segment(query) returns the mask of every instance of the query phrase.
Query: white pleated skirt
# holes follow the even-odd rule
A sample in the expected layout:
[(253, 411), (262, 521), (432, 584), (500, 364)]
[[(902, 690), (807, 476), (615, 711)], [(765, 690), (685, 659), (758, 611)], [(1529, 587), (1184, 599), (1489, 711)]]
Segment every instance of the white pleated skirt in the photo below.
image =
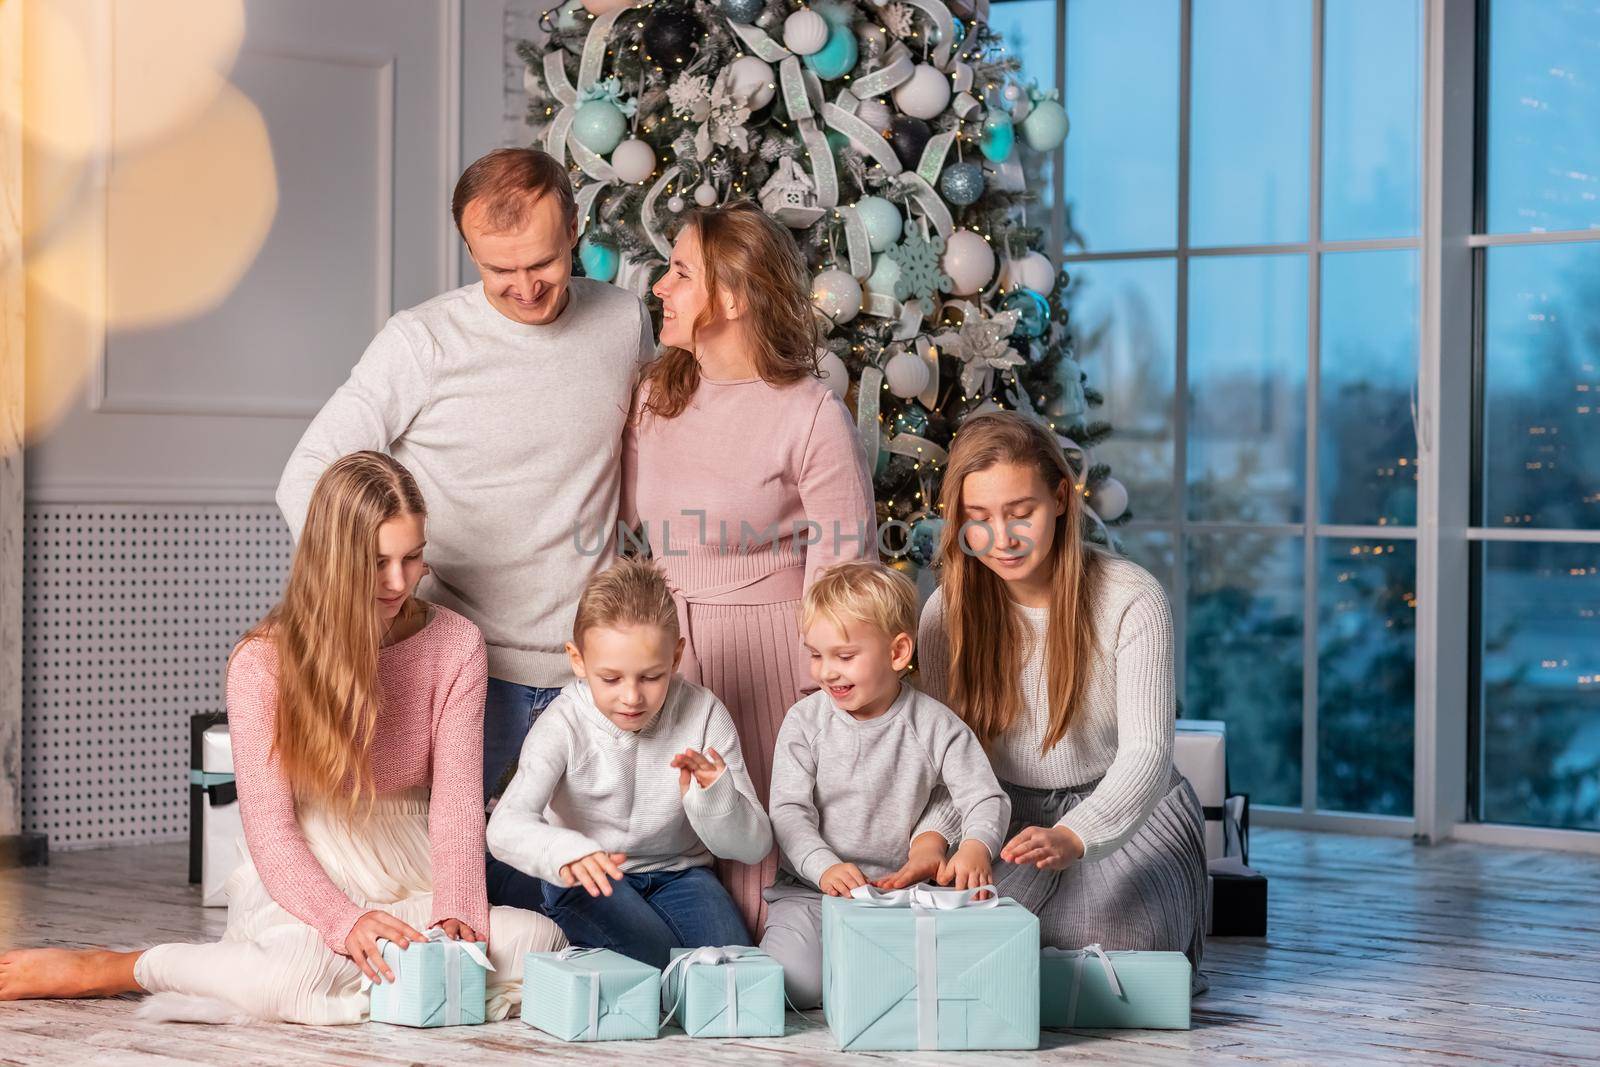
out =
[[(246, 859), (228, 880), (228, 924), (220, 942), (158, 945), (142, 954), (135, 966), (135, 981), (152, 995), (144, 1010), (153, 1017), (176, 1021), (233, 1021), (237, 1017), (320, 1025), (361, 1023), (367, 1018), (369, 999), (356, 963), (326, 947), (319, 932), (286, 911), (272, 899), (251, 861)], [(379, 796), (368, 816), (349, 819), (317, 807), (300, 812), (300, 824), (310, 850), (336, 885), (365, 910), (382, 910), (423, 931), (431, 918), (432, 882), (427, 790), (417, 789)], [(516, 908), (491, 907), (488, 955), (496, 970), (488, 976), (486, 1020), (502, 1020), (520, 1007), (523, 956), (530, 951), (552, 951), (566, 945), (558, 928), (546, 917)]]

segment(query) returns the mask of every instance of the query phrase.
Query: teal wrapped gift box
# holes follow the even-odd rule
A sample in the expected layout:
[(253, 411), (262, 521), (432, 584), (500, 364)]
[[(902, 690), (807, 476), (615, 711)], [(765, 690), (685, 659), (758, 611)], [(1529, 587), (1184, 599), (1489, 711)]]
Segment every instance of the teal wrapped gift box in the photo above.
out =
[(1165, 951), (1103, 951), (1098, 944), (1079, 950), (1043, 949), (1041, 956), (1041, 1024), (1048, 1028), (1079, 1028), (1190, 1029), (1191, 965), (1184, 953)]
[(655, 1038), (660, 1027), (660, 970), (609, 950), (569, 948), (557, 953), (529, 953), (525, 958), (521, 1020), (564, 1041), (644, 1039)]
[(823, 898), (823, 1014), (842, 1048), (853, 1050), (920, 1050), (1035, 1049), (1039, 1042), (1039, 926), (1037, 918), (1013, 900), (985, 901), (950, 908), (948, 893), (915, 888), (873, 899)]
[(688, 1037), (734, 1037), (782, 1036), (785, 1031), (784, 968), (760, 949), (740, 946), (724, 948), (672, 949), (672, 959), (663, 976), (669, 1017), (675, 1014)]
[(486, 972), (493, 969), (486, 955), (486, 944), (453, 940), (436, 928), (430, 931), (428, 941), (414, 942), (404, 949), (387, 940), (380, 942), (381, 955), (395, 975), (395, 981), (371, 985), (370, 1020), (419, 1027), (479, 1024), (485, 1022)]

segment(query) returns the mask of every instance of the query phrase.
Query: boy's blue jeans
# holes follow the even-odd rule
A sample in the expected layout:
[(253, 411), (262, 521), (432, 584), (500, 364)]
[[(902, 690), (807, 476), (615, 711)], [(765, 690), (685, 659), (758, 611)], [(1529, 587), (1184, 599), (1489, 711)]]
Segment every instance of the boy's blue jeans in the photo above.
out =
[(710, 867), (695, 867), (682, 870), (626, 874), (622, 880), (612, 883), (612, 896), (591, 897), (581, 885), (568, 888), (541, 881), (543, 912), (558, 925), (571, 943), (577, 946), (607, 948), (660, 969), (666, 966), (673, 947), (751, 945), (751, 938), (731, 898)]
[[(484, 802), (496, 793), (503, 777), (516, 766), (524, 742), (533, 722), (560, 692), (559, 688), (532, 687), (491, 677), (488, 681), (483, 736)], [(486, 884), (489, 903), (539, 912), (542, 908), (540, 882), (491, 856), (486, 857)]]

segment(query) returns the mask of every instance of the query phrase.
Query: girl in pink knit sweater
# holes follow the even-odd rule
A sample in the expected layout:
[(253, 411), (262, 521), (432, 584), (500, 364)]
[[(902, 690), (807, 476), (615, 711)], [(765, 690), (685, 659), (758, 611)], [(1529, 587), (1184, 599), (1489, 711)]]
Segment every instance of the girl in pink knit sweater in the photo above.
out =
[[(662, 302), (661, 355), (646, 370), (623, 446), (623, 521), (639, 522), (675, 596), (686, 646), (680, 673), (712, 691), (732, 713), (753, 784), (765, 804), (776, 737), (785, 712), (809, 685), (809, 664), (798, 635), (798, 610), (803, 590), (823, 568), (842, 559), (876, 558), (873, 486), (847, 405), (817, 376), (817, 332), (807, 270), (788, 230), (747, 201), (692, 213), (677, 238), (667, 272), (653, 290)], [(755, 866), (720, 860), (719, 872), (757, 938), (765, 922), (763, 892), (776, 874), (776, 854)]]
[(313, 1024), (360, 1023), (369, 1005), (361, 980), (393, 980), (376, 943), (385, 938), (404, 948), (435, 926), (454, 939), (487, 940), (492, 963), (486, 1019), (503, 1019), (519, 1005), (523, 955), (565, 943), (555, 925), (540, 915), (486, 904), (480, 756), (487, 665), (482, 635), (466, 618), (413, 597), (423, 572), (424, 505), (411, 474), (387, 455), (361, 451), (333, 463), (317, 483), (282, 602), (236, 647), (228, 668), (227, 699), (237, 785), (249, 855), (228, 881), (229, 921), (221, 941), (209, 944), (166, 944), (142, 951), (32, 949), (0, 955), (0, 999), (156, 993), (143, 1010), (150, 1017), (199, 1021), (278, 1020)]

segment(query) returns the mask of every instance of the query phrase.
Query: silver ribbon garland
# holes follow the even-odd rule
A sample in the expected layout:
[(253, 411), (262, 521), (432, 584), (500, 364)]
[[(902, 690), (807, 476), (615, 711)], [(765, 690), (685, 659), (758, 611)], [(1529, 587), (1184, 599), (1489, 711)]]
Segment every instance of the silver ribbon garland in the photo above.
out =
[(879, 396), (883, 381), (883, 373), (878, 367), (869, 365), (863, 368), (859, 382), (857, 401), (857, 428), (864, 452), (869, 473), (875, 471), (881, 444), (878, 422), (880, 401)]

